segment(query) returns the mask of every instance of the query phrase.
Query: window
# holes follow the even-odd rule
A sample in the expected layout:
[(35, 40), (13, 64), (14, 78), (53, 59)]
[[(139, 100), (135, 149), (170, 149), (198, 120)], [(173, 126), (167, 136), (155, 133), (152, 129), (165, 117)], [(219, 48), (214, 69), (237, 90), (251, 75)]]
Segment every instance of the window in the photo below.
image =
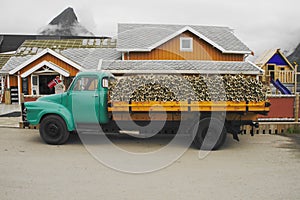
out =
[(40, 78), (36, 75), (32, 75), (31, 78), (31, 87), (32, 95), (38, 95), (39, 93), (39, 88), (38, 81), (39, 83), (38, 78)]
[(102, 79), (102, 87), (104, 88), (108, 88), (109, 84), (108, 78), (106, 77)]
[(275, 70), (275, 65), (268, 65), (267, 69), (268, 67), (268, 70)]
[(96, 77), (81, 77), (81, 78), (77, 80), (73, 89), (75, 91), (93, 91), (97, 90), (98, 86), (98, 78)]
[(193, 38), (187, 37), (181, 37), (180, 40), (180, 51), (185, 51), (192, 52), (193, 50)]
[(23, 95), (28, 95), (29, 94), (28, 91), (28, 77), (24, 77), (26, 78), (22, 78), (22, 92), (25, 94)]

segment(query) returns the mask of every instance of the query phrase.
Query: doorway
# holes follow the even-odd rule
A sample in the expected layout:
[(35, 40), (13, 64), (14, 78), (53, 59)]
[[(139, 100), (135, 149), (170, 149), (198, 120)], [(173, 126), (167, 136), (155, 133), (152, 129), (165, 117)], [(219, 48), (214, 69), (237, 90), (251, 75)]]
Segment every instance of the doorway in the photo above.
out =
[(56, 75), (39, 75), (39, 95), (45, 95), (54, 94), (55, 92), (54, 88), (51, 88), (51, 90), (48, 86), (48, 83), (54, 79), (55, 79)]

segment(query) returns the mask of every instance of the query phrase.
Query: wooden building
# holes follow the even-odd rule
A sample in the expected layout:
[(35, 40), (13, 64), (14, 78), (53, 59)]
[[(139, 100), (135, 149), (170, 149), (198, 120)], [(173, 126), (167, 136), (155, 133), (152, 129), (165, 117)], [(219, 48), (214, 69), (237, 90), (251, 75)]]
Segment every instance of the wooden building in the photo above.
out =
[(91, 69), (98, 65), (99, 59), (120, 59), (121, 55), (115, 49), (116, 44), (115, 40), (109, 39), (76, 39), (72, 40), (27, 40), (19, 47), (14, 56), (9, 59), (1, 69), (2, 76), (5, 81), (5, 89), (10, 89), (11, 101), (13, 103), (19, 103), (21, 93), (25, 94), (25, 99), (32, 100), (44, 95), (54, 94), (55, 92), (54, 88), (49, 88), (48, 83), (58, 76), (60, 77), (66, 87), (66, 89), (78, 72)]
[(169, 25), (154, 24), (119, 24), (118, 31), (118, 37), (117, 50), (123, 53), (123, 60), (189, 60), (234, 61), (244, 61), (245, 57), (253, 52), (233, 34), (232, 30), (226, 27), (204, 26)]
[(5, 78), (6, 87), (10, 89), (15, 101), (19, 102), (21, 93), (24, 93), (27, 99), (33, 98), (54, 93), (55, 92), (46, 86), (55, 76), (59, 76), (67, 87), (78, 71), (93, 70), (103, 70), (111, 72), (116, 75), (120, 75), (128, 73), (170, 73), (193, 74), (244, 74), (254, 76), (262, 75), (263, 70), (254, 64), (244, 59), (253, 52), (236, 37), (231, 29), (227, 27), (182, 25), (142, 24), (118, 24), (118, 37), (115, 39), (84, 39), (62, 40), (26, 40), (18, 49), (15, 55), (11, 57), (1, 70), (1, 74), (5, 74)]

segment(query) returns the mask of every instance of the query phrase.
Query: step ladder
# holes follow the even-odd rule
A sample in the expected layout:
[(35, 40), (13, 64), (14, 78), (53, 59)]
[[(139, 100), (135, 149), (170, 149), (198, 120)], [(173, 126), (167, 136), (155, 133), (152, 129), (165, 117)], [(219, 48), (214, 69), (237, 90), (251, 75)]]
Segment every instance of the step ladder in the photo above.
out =
[(6, 76), (4, 76), (0, 75), (0, 105), (2, 103), (5, 91), (5, 84)]

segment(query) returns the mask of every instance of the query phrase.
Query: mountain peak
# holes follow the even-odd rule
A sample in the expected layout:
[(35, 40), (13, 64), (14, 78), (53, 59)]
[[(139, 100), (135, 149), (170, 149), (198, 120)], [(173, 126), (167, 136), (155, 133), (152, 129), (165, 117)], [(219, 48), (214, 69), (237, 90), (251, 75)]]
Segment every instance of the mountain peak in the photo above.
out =
[(68, 7), (51, 21), (48, 25), (40, 29), (39, 33), (43, 35), (51, 35), (70, 36), (94, 36), (94, 34), (87, 30), (84, 26), (79, 23), (76, 15), (73, 8), (69, 7)]
[[(295, 61), (299, 66), (300, 62), (300, 44), (298, 44), (298, 45), (294, 51), (294, 52), (289, 55), (288, 57), (287, 55), (288, 60), (293, 64)], [(298, 72), (300, 71), (300, 67), (297, 68)]]
[(56, 17), (48, 24), (53, 25), (65, 25), (69, 26), (73, 25), (73, 24), (78, 22), (78, 20), (73, 8), (69, 7), (67, 8)]

